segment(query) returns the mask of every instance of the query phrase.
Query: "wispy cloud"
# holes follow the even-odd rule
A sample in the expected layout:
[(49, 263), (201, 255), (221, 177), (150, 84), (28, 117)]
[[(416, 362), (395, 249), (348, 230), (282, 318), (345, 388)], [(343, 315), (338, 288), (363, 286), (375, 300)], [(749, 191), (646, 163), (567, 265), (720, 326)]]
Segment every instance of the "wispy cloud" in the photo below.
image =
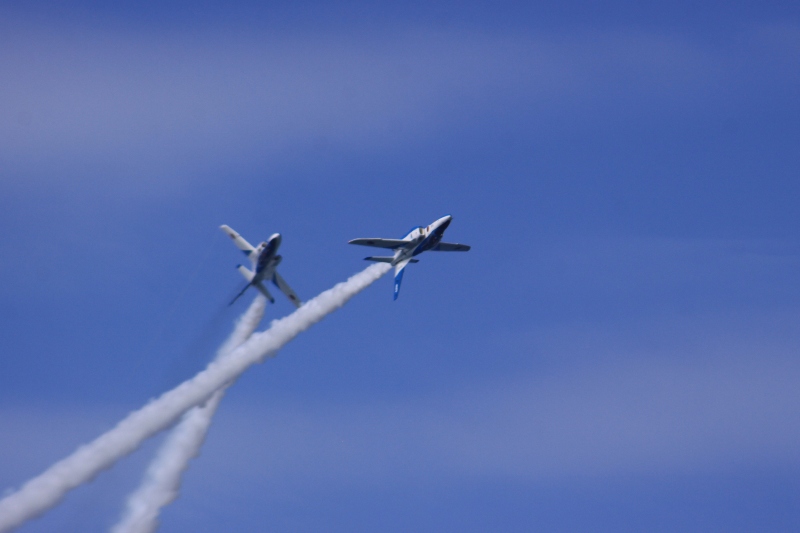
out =
[[(521, 349), (529, 349), (531, 359), (548, 359), (534, 371), (403, 398), (371, 398), (369, 404), (306, 400), (297, 403), (269, 396), (263, 405), (229, 403), (217, 421), (201, 460), (194, 465), (192, 487), (210, 493), (244, 489), (251, 484), (270, 487), (272, 499), (304, 488), (330, 485), (368, 487), (418, 480), (495, 479), (534, 481), (603, 476), (675, 476), (798, 468), (796, 449), (800, 442), (800, 363), (797, 353), (796, 315), (704, 319), (695, 317), (637, 325), (638, 341), (628, 330), (574, 325), (521, 338)], [(6, 409), (0, 424), (10, 432), (32, 425)], [(15, 470), (2, 459), (36, 461), (11, 449), (0, 457), (0, 473)], [(48, 425), (41, 423), (38, 436), (30, 441), (47, 441)], [(506, 343), (495, 356), (504, 357), (511, 348)]]
[(395, 143), (416, 142), (469, 120), (531, 112), (540, 119), (614, 103), (630, 105), (631, 99), (674, 101), (714, 91), (729, 75), (718, 52), (681, 36), (628, 31), (561, 35), (443, 30), (420, 28), (374, 32), (266, 35), (228, 29), (195, 33), (84, 30), (23, 24), (6, 30), (0, 38), (0, 65), (5, 75), (0, 91), (0, 155), (4, 181), (71, 179), (78, 182), (128, 184), (128, 190), (168, 188), (223, 170), (263, 167), (292, 147), (320, 144), (358, 152)]
[[(540, 480), (611, 475), (687, 475), (798, 467), (796, 449), (800, 441), (800, 395), (795, 385), (800, 377), (800, 365), (793, 342), (776, 342), (739, 335), (676, 341), (662, 353), (620, 344), (602, 333), (579, 339), (573, 330), (572, 340), (545, 344), (549, 357), (569, 359), (574, 348), (583, 352), (581, 365), (556, 365), (543, 371), (407, 400), (359, 405), (294, 405), (229, 408), (218, 429), (220, 437), (209, 444), (204, 466), (237, 484), (266, 478), (279, 487), (326, 483), (378, 485), (403, 479), (474, 478)], [(206, 471), (202, 478), (219, 479)]]

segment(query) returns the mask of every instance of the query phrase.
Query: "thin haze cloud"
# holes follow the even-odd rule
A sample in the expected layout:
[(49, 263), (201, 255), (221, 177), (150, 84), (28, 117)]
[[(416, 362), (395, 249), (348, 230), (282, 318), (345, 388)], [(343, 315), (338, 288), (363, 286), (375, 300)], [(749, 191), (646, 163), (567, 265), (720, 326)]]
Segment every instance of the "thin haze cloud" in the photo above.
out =
[[(328, 483), (365, 486), (411, 479), (516, 479), (528, 482), (599, 476), (639, 476), (726, 472), (733, 468), (785, 468), (797, 465), (796, 445), (800, 440), (800, 394), (795, 385), (800, 377), (800, 364), (791, 357), (792, 346), (765, 347), (759, 344), (745, 347), (725, 342), (709, 360), (708, 348), (683, 346), (663, 360), (655, 361), (645, 353), (616, 354), (623, 360), (579, 365), (553, 375), (523, 375), (516, 380), (441, 391), (408, 400), (348, 404), (238, 406), (223, 423), (225, 438), (216, 440), (212, 457), (225, 458), (203, 466), (213, 472), (202, 477), (211, 479), (227, 478), (230, 485), (294, 487)], [(265, 422), (255, 426), (250, 422), (255, 415)], [(217, 491), (217, 487), (205, 486), (202, 490)]]
[[(747, 27), (772, 17), (761, 8), (703, 9), (663, 21), (650, 7), (618, 17), (580, 10), (586, 24), (574, 23), (575, 6), (559, 4), (559, 20), (522, 18), (504, 32), (491, 22), (460, 31), (431, 17), (427, 30), (377, 26), (370, 32), (302, 32), (288, 20), (283, 33), (239, 32), (240, 28), (155, 27), (133, 17), (117, 32), (65, 23), (37, 33), (23, 24), (0, 31), (0, 159), (7, 202), (6, 262), (7, 327), (4, 396), (14, 425), (3, 422), (7, 484), (18, 485), (123, 418), (118, 414), (61, 433), (40, 420), (75, 419), (139, 393), (109, 384), (127, 367), (136, 337), (185, 264), (165, 268), (165, 261), (197, 259), (196, 232), (223, 219), (298, 235), (296, 283), (317, 283), (319, 256), (326, 257), (326, 272), (349, 272), (342, 242), (363, 234), (388, 235), (446, 203), (468, 223), (463, 238), (482, 252), (459, 263), (425, 261), (421, 267), (442, 275), (414, 277), (417, 296), (396, 306), (348, 309), (374, 322), (334, 332), (359, 344), (344, 343), (349, 357), (330, 357), (324, 336), (306, 336), (314, 360), (288, 359), (265, 375), (277, 386), (239, 380), (249, 405), (230, 405), (237, 432), (213, 431), (173, 517), (203, 523), (221, 509), (231, 511), (221, 527), (245, 530), (296, 520), (295, 506), (271, 506), (275, 500), (316, 501), (349, 517), (392, 523), (392, 510), (409, 517), (397, 480), (412, 471), (418, 488), (437, 483), (475, 487), (466, 499), (442, 489), (425, 500), (442, 522), (455, 515), (475, 529), (506, 514), (522, 529), (531, 515), (529, 485), (568, 489), (560, 504), (538, 509), (552, 517), (583, 516), (571, 530), (603, 529), (591, 505), (600, 505), (625, 518), (607, 530), (624, 530), (633, 509), (657, 528), (687, 530), (663, 524), (723, 490), (740, 495), (719, 508), (702, 505), (709, 518), (698, 529), (731, 529), (709, 517), (718, 513), (759, 522), (792, 509), (772, 494), (785, 494), (796, 462), (798, 414), (796, 339), (780, 358), (755, 342), (745, 364), (723, 350), (685, 350), (669, 331), (648, 337), (657, 352), (618, 350), (620, 365), (597, 364), (599, 343), (590, 338), (571, 351), (547, 350), (533, 328), (563, 327), (571, 339), (593, 324), (606, 335), (617, 326), (624, 330), (617, 344), (643, 338), (636, 320), (742, 312), (747, 326), (763, 309), (796, 308), (796, 210), (798, 34), (794, 16), (785, 16), (786, 32), (763, 28), (760, 48), (747, 41)], [(707, 253), (714, 243), (646, 248), (652, 239), (788, 238), (787, 264)], [(91, 499), (92, 519), (112, 524), (123, 495), (106, 505), (115, 473), (69, 496)], [(666, 498), (609, 487), (617, 475), (676, 491)], [(58, 529), (58, 517), (79, 511), (75, 500), (28, 528)], [(216, 281), (198, 286), (197, 301), (225, 291)], [(123, 193), (130, 187), (168, 199), (142, 210), (151, 199)], [(385, 342), (399, 331), (415, 331), (417, 343)], [(300, 397), (294, 419), (275, 398)], [(585, 472), (598, 491), (589, 495), (573, 481)], [(331, 529), (329, 515), (320, 512), (308, 530)], [(189, 325), (201, 318), (200, 304), (181, 317)], [(251, 422), (258, 400), (268, 428)], [(611, 235), (628, 244), (609, 247), (597, 237)], [(228, 416), (215, 421), (218, 429), (234, 426)], [(25, 421), (29, 403), (43, 412)], [(371, 478), (352, 493), (347, 485)], [(741, 330), (729, 320), (724, 334)]]
[(109, 169), (135, 176), (139, 187), (158, 189), (182, 184), (188, 176), (207, 175), (209, 166), (258, 168), (288, 149), (321, 141), (341, 149), (362, 151), (416, 139), (483, 111), (537, 114), (541, 117), (583, 109), (583, 121), (589, 106), (600, 102), (626, 104), (633, 97), (665, 102), (701, 98), (715, 92), (722, 80), (736, 78), (727, 51), (714, 49), (679, 36), (634, 32), (555, 35), (423, 30), (396, 31), (380, 37), (365, 34), (308, 36), (277, 35), (267, 39), (219, 32), (200, 44), (190, 36), (89, 31), (76, 35), (58, 29), (22, 28), (0, 36), (0, 49), (15, 51), (0, 55), (6, 82), (0, 90), (0, 153), (8, 168), (29, 178), (51, 179), (53, 166), (85, 182), (100, 185)]
[(340, 307), (387, 272), (390, 267), (385, 264), (375, 264), (310, 300), (289, 316), (273, 322), (267, 331), (255, 334), (230, 356), (211, 363), (204, 371), (131, 414), (111, 430), (54, 465), (40, 475), (24, 484), (19, 490), (0, 500), (0, 532), (9, 531), (57, 504), (70, 490), (92, 479), (99, 473), (139, 447), (143, 441), (166, 428), (190, 408), (204, 402), (216, 391), (235, 380), (250, 366), (276, 354), (278, 350), (301, 333)]

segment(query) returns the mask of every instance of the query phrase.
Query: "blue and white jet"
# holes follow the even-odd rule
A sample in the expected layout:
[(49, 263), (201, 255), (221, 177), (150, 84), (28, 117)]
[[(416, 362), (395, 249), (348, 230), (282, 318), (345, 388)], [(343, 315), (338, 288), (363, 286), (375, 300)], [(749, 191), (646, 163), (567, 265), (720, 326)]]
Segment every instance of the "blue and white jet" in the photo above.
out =
[(442, 217), (425, 227), (420, 226), (412, 229), (401, 239), (361, 238), (348, 241), (352, 244), (382, 248), (395, 250), (393, 256), (368, 256), (364, 260), (388, 263), (395, 267), (394, 294), (394, 301), (398, 296), (404, 270), (408, 264), (419, 262), (414, 257), (425, 251), (470, 251), (470, 246), (461, 244), (441, 242), (444, 232), (452, 221), (451, 214)]
[(249, 287), (253, 286), (272, 303), (276, 302), (262, 282), (271, 280), (276, 287), (287, 296), (294, 305), (299, 308), (302, 303), (296, 294), (278, 273), (276, 268), (283, 258), (276, 253), (281, 243), (281, 236), (278, 232), (271, 236), (268, 241), (260, 243), (257, 247), (253, 247), (239, 234), (227, 225), (221, 225), (221, 230), (232, 239), (234, 243), (251, 261), (253, 267), (252, 271), (241, 265), (237, 265), (237, 268), (248, 283), (236, 297), (231, 301), (229, 305), (233, 304)]

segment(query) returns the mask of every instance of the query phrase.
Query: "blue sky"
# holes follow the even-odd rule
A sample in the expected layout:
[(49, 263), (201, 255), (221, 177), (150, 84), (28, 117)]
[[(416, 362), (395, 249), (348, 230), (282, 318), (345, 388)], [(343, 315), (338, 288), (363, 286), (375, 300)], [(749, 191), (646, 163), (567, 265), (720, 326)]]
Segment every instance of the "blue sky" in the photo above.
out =
[[(163, 514), (162, 531), (274, 530), (279, 531), (643, 531), (793, 531), (798, 529), (800, 417), (800, 284), (800, 222), (796, 205), (800, 192), (800, 12), (788, 3), (554, 3), (268, 4), (233, 3), (85, 4), (0, 7), (0, 275), (0, 490), (18, 485), (110, 427), (125, 414), (203, 367), (247, 303), (225, 308), (240, 286), (238, 254), (216, 227), (227, 223), (253, 242), (282, 232), (282, 275), (307, 299), (364, 267), (365, 250), (345, 244), (354, 237), (398, 237), (449, 212), (455, 217), (446, 238), (473, 245), (469, 254), (427, 254), (406, 273), (400, 299), (391, 302), (391, 280), (385, 278), (246, 375), (227, 393), (201, 456), (190, 466), (180, 498)], [(114, 523), (157, 444), (157, 439), (20, 531), (104, 531)], [(292, 307), (280, 297), (266, 320), (286, 315)]]

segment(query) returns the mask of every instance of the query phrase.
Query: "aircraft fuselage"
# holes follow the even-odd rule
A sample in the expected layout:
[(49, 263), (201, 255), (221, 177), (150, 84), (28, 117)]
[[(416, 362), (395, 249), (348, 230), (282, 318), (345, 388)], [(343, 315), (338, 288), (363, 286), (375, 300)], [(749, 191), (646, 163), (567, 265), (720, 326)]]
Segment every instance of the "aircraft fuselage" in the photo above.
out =
[(275, 233), (270, 237), (268, 241), (260, 243), (255, 252), (257, 255), (254, 261), (254, 268), (255, 272), (254, 283), (261, 281), (265, 278), (271, 276), (271, 273), (281, 260), (281, 256), (277, 255), (277, 251), (281, 243), (281, 234)]
[(428, 250), (439, 251), (458, 251), (462, 252), (470, 250), (470, 246), (456, 243), (442, 242), (443, 234), (452, 221), (451, 215), (445, 215), (426, 227), (419, 226), (412, 229), (401, 239), (369, 238), (360, 238), (349, 241), (350, 244), (374, 247), (393, 250), (393, 256), (368, 256), (365, 260), (392, 264), (395, 270), (395, 282), (394, 299), (398, 295), (404, 269), (410, 263), (415, 263), (420, 261), (414, 257)]
[(445, 231), (450, 224), (452, 219), (451, 215), (447, 215), (435, 221), (427, 227), (418, 227), (414, 228), (402, 238), (408, 240), (409, 244), (396, 250), (392, 264), (395, 265), (402, 262), (433, 248), (441, 242)]
[(298, 296), (278, 273), (276, 269), (282, 259), (277, 253), (281, 243), (281, 235), (277, 233), (273, 234), (268, 240), (254, 247), (233, 229), (223, 224), (220, 228), (248, 258), (252, 264), (252, 271), (242, 265), (237, 265), (237, 269), (248, 283), (235, 298), (231, 301), (230, 306), (251, 286), (256, 288), (269, 302), (274, 303), (274, 299), (263, 282), (271, 281), (296, 307), (300, 307), (302, 303)]

